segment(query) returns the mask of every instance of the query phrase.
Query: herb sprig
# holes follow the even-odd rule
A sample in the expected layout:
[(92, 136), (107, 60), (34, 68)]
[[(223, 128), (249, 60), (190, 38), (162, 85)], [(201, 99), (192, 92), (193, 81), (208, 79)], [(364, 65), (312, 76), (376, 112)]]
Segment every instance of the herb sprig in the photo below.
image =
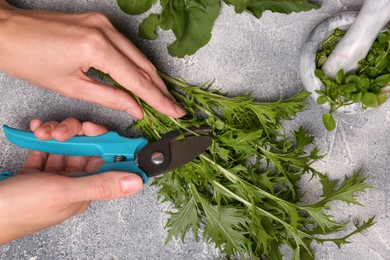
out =
[[(343, 180), (333, 180), (312, 168), (312, 164), (322, 158), (317, 147), (313, 147), (314, 138), (300, 128), (292, 133), (292, 138), (288, 138), (282, 131), (282, 121), (291, 119), (305, 109), (305, 100), (309, 93), (301, 92), (288, 99), (275, 102), (257, 102), (249, 95), (233, 97), (227, 97), (209, 85), (191, 86), (183, 81), (161, 74), (174, 96), (188, 112), (184, 118), (176, 119), (161, 115), (148, 105), (138, 100), (144, 111), (144, 119), (132, 125), (150, 140), (158, 140), (164, 133), (174, 130), (185, 130), (194, 126), (208, 126), (212, 128), (210, 135), (213, 140), (212, 146), (197, 159), (179, 168), (156, 179), (152, 184), (160, 187), (159, 198), (164, 202), (169, 202), (172, 208), (167, 212), (170, 217), (166, 225), (168, 231), (167, 242), (174, 238), (183, 238), (190, 231), (198, 241), (200, 235), (205, 242), (212, 243), (222, 252), (229, 256), (257, 259), (282, 259), (281, 245), (287, 245), (293, 252), (293, 260), (314, 258), (309, 245), (314, 241), (318, 243), (333, 242), (339, 247), (349, 242), (350, 237), (365, 230), (374, 224), (374, 217), (356, 225), (354, 230), (341, 237), (327, 236), (346, 229), (347, 223), (334, 221), (330, 209), (330, 202), (337, 201), (360, 205), (357, 199), (357, 194), (370, 188), (360, 169)], [(304, 174), (313, 174), (322, 188), (323, 195), (314, 203), (307, 204), (302, 199), (305, 192), (300, 190), (299, 182)]]
[(389, 91), (384, 88), (390, 83), (390, 32), (389, 30), (379, 35), (377, 39), (373, 44), (366, 58), (361, 60), (356, 71), (345, 74), (343, 70), (338, 71), (334, 80), (327, 77), (321, 68), (329, 55), (345, 33), (337, 28), (322, 44), (322, 51), (318, 52), (316, 58), (317, 68), (314, 74), (324, 83), (324, 90), (315, 90), (319, 95), (316, 102), (321, 105), (329, 103), (330, 107), (329, 112), (322, 115), (322, 121), (327, 130), (332, 131), (336, 126), (336, 122), (333, 115), (339, 108), (357, 103), (361, 104), (362, 109), (377, 107), (385, 102)]

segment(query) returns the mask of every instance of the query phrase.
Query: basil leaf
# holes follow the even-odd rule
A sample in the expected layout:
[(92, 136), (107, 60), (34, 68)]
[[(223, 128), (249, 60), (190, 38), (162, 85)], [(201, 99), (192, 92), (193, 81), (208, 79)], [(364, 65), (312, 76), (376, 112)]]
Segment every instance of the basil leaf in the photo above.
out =
[(368, 107), (377, 107), (378, 105), (378, 100), (376, 95), (372, 93), (366, 93), (362, 96), (362, 100), (361, 100), (364, 105)]
[(390, 79), (390, 74), (385, 74), (380, 76), (374, 80), (374, 83), (381, 87), (383, 87), (387, 85), (388, 83), (389, 85)]
[(386, 34), (383, 33), (379, 35), (378, 39), (379, 43), (385, 43), (390, 42), (390, 36)]
[(328, 131), (331, 131), (335, 129), (336, 125), (335, 119), (334, 118), (332, 114), (328, 113), (327, 114), (323, 114), (322, 116), (322, 120), (325, 127)]
[(321, 105), (326, 103), (330, 101), (329, 100), (327, 96), (321, 95), (323, 96), (319, 96), (317, 99), (317, 104)]
[(358, 86), (362, 89), (368, 89), (370, 86), (370, 79), (368, 78), (360, 78), (362, 79), (358, 82)]
[(152, 14), (143, 20), (139, 27), (138, 34), (143, 38), (148, 40), (152, 40), (156, 39), (157, 35), (156, 30), (160, 23), (160, 20), (159, 15), (155, 14)]
[(378, 105), (379, 106), (385, 103), (387, 99), (387, 95), (385, 93), (381, 93), (377, 95)]
[(322, 79), (326, 77), (324, 72), (320, 69), (316, 69), (314, 73), (317, 78)]
[(225, 3), (229, 5), (233, 5), (236, 13), (241, 13), (245, 11), (250, 2), (250, 0), (224, 0)]
[(356, 85), (351, 83), (350, 84), (340, 85), (340, 94), (342, 95), (346, 95), (347, 93), (351, 93), (355, 91), (356, 91)]
[(127, 13), (132, 15), (136, 15), (141, 14), (149, 10), (156, 2), (156, 0), (117, 0), (117, 3), (122, 10)]
[(341, 69), (336, 73), (336, 78), (335, 78), (337, 83), (340, 84), (341, 84), (344, 78), (344, 71), (345, 70)]
[(214, 23), (219, 14), (220, 6), (220, 2), (217, 0), (210, 0), (206, 1), (198, 0), (189, 0), (185, 1), (179, 0), (161, 0), (162, 11), (160, 19), (160, 27), (165, 30), (172, 30), (176, 37), (176, 41), (169, 46), (168, 47), (168, 51), (172, 56), (181, 57), (194, 54), (197, 50), (207, 44), (211, 37), (211, 31)]
[(362, 94), (360, 91), (359, 93), (353, 94), (352, 93), (352, 98), (353, 102), (358, 103), (359, 101), (360, 103), (362, 98)]
[(310, 11), (308, 10), (316, 9), (320, 7), (320, 5), (310, 3), (306, 0), (275, 0), (271, 1), (267, 0), (266, 1), (262, 0), (250, 0), (249, 4), (246, 9), (251, 12), (255, 17), (260, 18), (263, 12), (267, 10), (274, 12), (289, 14), (293, 12)]

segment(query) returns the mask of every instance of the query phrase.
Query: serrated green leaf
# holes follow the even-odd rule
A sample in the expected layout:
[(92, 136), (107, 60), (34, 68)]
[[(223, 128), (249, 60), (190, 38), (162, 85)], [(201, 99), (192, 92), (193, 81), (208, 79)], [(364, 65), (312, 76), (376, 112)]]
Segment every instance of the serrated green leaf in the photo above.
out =
[(172, 30), (176, 37), (176, 41), (168, 46), (168, 50), (171, 55), (177, 57), (183, 57), (186, 55), (191, 55), (210, 41), (211, 35), (211, 31), (215, 21), (219, 14), (220, 6), (220, 0), (210, 0), (206, 1), (198, 0), (190, 0), (186, 1), (178, 0), (161, 0), (162, 11), (160, 19), (160, 27), (165, 30)]
[(200, 222), (197, 210), (197, 206), (195, 198), (191, 197), (188, 201), (182, 208), (178, 208), (176, 212), (168, 212), (170, 218), (165, 226), (168, 230), (168, 235), (165, 242), (169, 242), (173, 237), (177, 237), (180, 233), (182, 241), (184, 241), (184, 237), (187, 232), (191, 230), (197, 238), (197, 232)]
[[(302, 91), (288, 99), (271, 102), (257, 102), (248, 95), (233, 97), (229, 97), (210, 87), (212, 85), (200, 86), (191, 86), (182, 80), (173, 79), (164, 74), (159, 74), (171, 88), (171, 92), (189, 112), (183, 118), (177, 119), (171, 118), (158, 113), (148, 105), (138, 100), (144, 111), (144, 118), (136, 123), (135, 128), (151, 141), (160, 139), (163, 134), (177, 129), (184, 131), (194, 126), (210, 126), (213, 130), (206, 134), (213, 139), (213, 145), (196, 159), (171, 172), (155, 179), (154, 185), (160, 185), (159, 197), (171, 206), (169, 228), (169, 238), (182, 237), (190, 231), (196, 235), (203, 231), (202, 235), (205, 242), (211, 243), (228, 257), (259, 259), (282, 259), (281, 246), (289, 246), (297, 259), (306, 259), (311, 257), (309, 246), (312, 241), (323, 242), (329, 241), (340, 245), (347, 242), (346, 237), (371, 226), (372, 222), (358, 226), (355, 230), (340, 239), (335, 233), (343, 222), (332, 223), (328, 203), (335, 200), (341, 200), (356, 203), (356, 194), (367, 187), (363, 179), (349, 177), (345, 180), (340, 182), (330, 180), (326, 177), (320, 182), (324, 187), (324, 197), (316, 203), (307, 205), (302, 201), (301, 178), (304, 174), (309, 173), (322, 176), (312, 167), (312, 163), (321, 158), (318, 148), (314, 146), (314, 139), (301, 128), (288, 136), (282, 129), (282, 121), (289, 119), (305, 109), (305, 98), (310, 94)], [(217, 121), (222, 121), (221, 130), (215, 127)], [(312, 215), (308, 214), (305, 208), (309, 208)]]
[(246, 237), (246, 232), (242, 230), (247, 226), (250, 219), (245, 215), (243, 210), (230, 206), (219, 206), (210, 204), (209, 200), (200, 195), (193, 189), (194, 194), (201, 206), (206, 218), (204, 230), (205, 237), (220, 246), (221, 237), (225, 241), (224, 246), (225, 246), (224, 251), (231, 253), (245, 249)]
[(361, 169), (352, 174), (350, 177), (346, 177), (342, 182), (336, 181), (329, 181), (325, 176), (320, 176), (320, 179), (323, 186), (324, 195), (324, 199), (323, 199), (315, 205), (319, 204), (324, 205), (331, 201), (335, 201), (337, 200), (358, 205), (362, 204), (356, 200), (358, 192), (363, 192), (367, 189), (372, 187), (365, 183), (366, 177), (363, 177)]
[(138, 15), (143, 13), (149, 10), (156, 2), (156, 0), (117, 0), (117, 3), (122, 10), (127, 13), (131, 15)]
[(316, 222), (323, 232), (323, 234), (326, 234), (328, 230), (339, 231), (343, 230), (344, 225), (336, 222), (337, 221), (332, 220), (330, 216), (323, 211), (327, 208), (305, 206), (304, 208), (308, 213), (308, 214), (316, 220)]
[(139, 27), (138, 33), (140, 37), (141, 37), (148, 40), (152, 40), (156, 39), (157, 35), (156, 30), (159, 25), (160, 22), (159, 15), (155, 14), (150, 14), (148, 17), (143, 20)]

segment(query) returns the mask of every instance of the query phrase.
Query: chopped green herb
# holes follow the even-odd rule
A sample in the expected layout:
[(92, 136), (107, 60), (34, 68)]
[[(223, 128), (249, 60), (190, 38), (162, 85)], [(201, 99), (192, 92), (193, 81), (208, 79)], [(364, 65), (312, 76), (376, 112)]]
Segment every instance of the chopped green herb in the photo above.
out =
[(323, 41), (322, 46), (322, 50), (317, 53), (316, 58), (317, 69), (315, 71), (315, 76), (321, 79), (325, 89), (316, 91), (319, 95), (317, 102), (319, 105), (330, 103), (330, 111), (322, 117), (324, 125), (329, 131), (333, 130), (336, 125), (332, 114), (341, 107), (357, 103), (361, 104), (363, 110), (368, 107), (374, 108), (384, 103), (389, 92), (384, 89), (390, 83), (390, 32), (389, 30), (379, 35), (377, 39), (373, 44), (366, 58), (359, 61), (359, 65), (358, 69), (345, 75), (342, 69), (336, 75), (335, 80), (329, 79), (321, 69), (328, 56), (336, 46), (345, 33), (337, 28), (328, 38)]

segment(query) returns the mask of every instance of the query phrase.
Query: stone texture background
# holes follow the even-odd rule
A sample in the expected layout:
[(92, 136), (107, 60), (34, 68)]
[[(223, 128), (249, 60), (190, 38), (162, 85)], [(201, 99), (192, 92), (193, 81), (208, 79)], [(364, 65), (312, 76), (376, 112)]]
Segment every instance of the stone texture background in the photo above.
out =
[[(364, 0), (323, 0), (321, 9), (308, 12), (286, 15), (267, 12), (259, 20), (247, 14), (235, 15), (233, 8), (223, 5), (220, 15), (215, 25), (210, 43), (193, 56), (180, 59), (169, 57), (166, 47), (173, 39), (172, 34), (164, 31), (155, 42), (146, 42), (137, 37), (137, 26), (145, 15), (131, 17), (125, 14), (118, 8), (116, 1), (88, 0), (75, 0), (71, 1), (51, 0), (19, 1), (15, 0), (11, 3), (24, 8), (34, 8), (70, 12), (83, 12), (96, 11), (104, 13), (120, 31), (128, 37), (153, 61), (157, 68), (175, 77), (182, 77), (191, 83), (198, 84), (215, 80), (215, 86), (231, 94), (253, 92), (257, 99), (268, 101), (290, 96), (302, 87), (298, 69), (300, 49), (311, 31), (320, 21), (340, 11), (359, 10)], [(164, 227), (167, 217), (164, 212), (168, 206), (158, 203), (156, 187), (147, 186), (142, 192), (129, 198), (107, 202), (94, 202), (86, 213), (57, 226), (0, 247), (0, 259), (224, 259), (213, 247), (193, 240), (189, 235), (185, 242), (173, 241), (164, 245), (166, 234)], [(337, 115), (338, 127), (334, 132), (327, 132), (320, 121), (322, 110), (309, 99), (309, 109), (290, 122), (286, 122), (286, 129), (292, 129), (302, 125), (310, 133), (316, 136), (316, 143), (327, 156), (315, 166), (320, 170), (328, 173), (335, 178), (340, 178), (362, 166), (370, 184), (378, 187), (359, 196), (365, 207), (349, 206), (342, 204), (333, 204), (337, 219), (361, 221), (373, 215), (377, 215), (377, 224), (363, 235), (356, 235), (350, 239), (351, 243), (339, 250), (334, 244), (314, 245), (316, 259), (390, 259), (390, 225), (388, 217), (388, 206), (389, 180), (388, 166), (390, 142), (386, 137), (390, 132), (390, 108), (388, 103), (377, 109), (355, 115)], [(123, 134), (131, 119), (125, 114), (76, 100), (72, 100), (58, 94), (37, 88), (25, 82), (0, 72), (0, 123), (27, 130), (29, 121), (36, 116), (46, 120), (60, 120), (70, 117), (101, 123)], [(26, 155), (26, 151), (16, 147), (5, 140), (3, 132), (0, 132), (0, 170), (17, 171)], [(302, 187), (311, 194), (319, 194), (317, 184), (302, 180)]]

